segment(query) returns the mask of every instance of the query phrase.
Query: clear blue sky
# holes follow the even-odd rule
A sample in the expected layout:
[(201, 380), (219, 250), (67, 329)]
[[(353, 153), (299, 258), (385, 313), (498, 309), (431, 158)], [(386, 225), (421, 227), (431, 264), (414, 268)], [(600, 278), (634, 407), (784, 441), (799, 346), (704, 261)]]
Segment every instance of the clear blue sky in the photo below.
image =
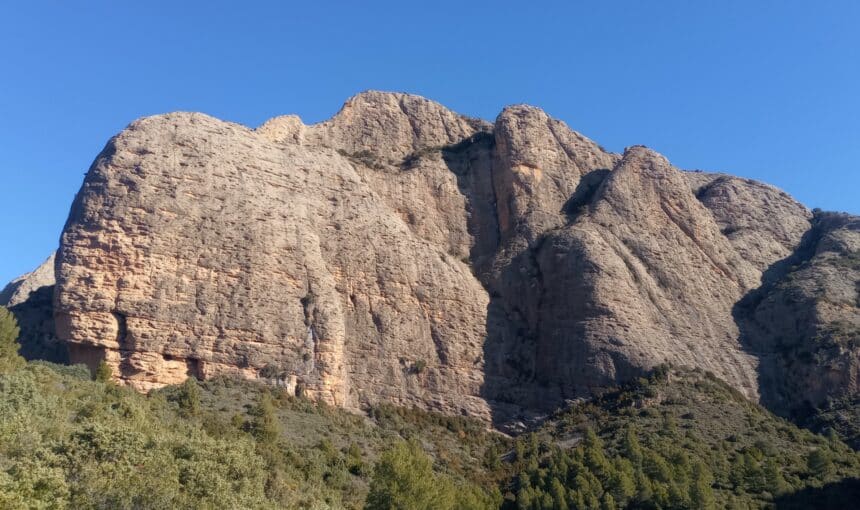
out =
[(506, 103), (534, 103), (613, 151), (635, 143), (649, 145), (681, 167), (723, 171), (770, 182), (788, 191), (810, 207), (860, 212), (860, 1), (621, 1), (513, 2), (378, 2), (64, 1), (0, 1), (0, 284), (36, 266), (55, 248), (71, 202), (90, 163), (108, 139), (136, 117), (176, 110), (196, 110), (253, 127), (278, 114), (297, 113), (307, 122), (321, 121), (336, 112), (346, 98), (364, 89), (407, 91), (427, 96), (465, 114), (492, 119)]

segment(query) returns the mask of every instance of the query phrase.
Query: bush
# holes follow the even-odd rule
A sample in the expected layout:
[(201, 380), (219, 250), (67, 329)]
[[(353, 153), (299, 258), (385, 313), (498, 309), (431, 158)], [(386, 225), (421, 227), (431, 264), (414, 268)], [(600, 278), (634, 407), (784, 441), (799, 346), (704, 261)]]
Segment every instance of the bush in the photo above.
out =
[(200, 414), (200, 389), (195, 377), (190, 377), (181, 384), (175, 387), (170, 388), (166, 393), (167, 401), (175, 402), (178, 406), (183, 417), (194, 417)]
[(94, 380), (98, 382), (107, 383), (112, 382), (112, 370), (105, 360), (101, 360), (98, 365), (95, 371), (94, 376)]

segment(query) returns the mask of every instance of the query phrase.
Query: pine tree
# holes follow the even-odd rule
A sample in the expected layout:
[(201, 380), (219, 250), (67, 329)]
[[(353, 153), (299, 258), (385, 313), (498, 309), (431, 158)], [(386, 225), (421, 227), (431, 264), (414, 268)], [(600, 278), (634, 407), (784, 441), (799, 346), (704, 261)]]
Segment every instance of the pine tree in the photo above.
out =
[(256, 406), (252, 409), (250, 413), (253, 417), (250, 426), (250, 430), (259, 443), (266, 444), (271, 444), (277, 441), (280, 434), (280, 430), (275, 408), (271, 396), (267, 393), (263, 393)]
[(431, 459), (425, 454), (417, 442), (399, 442), (381, 456), (374, 469), (374, 473), (365, 505), (365, 510), (396, 510), (403, 509), (426, 510), (454, 510), (456, 503), (455, 489), (449, 481), (441, 477), (437, 477), (433, 471)]
[(609, 492), (606, 492), (603, 497), (601, 506), (602, 510), (617, 510), (617, 506), (615, 500)]
[(517, 492), (517, 506), (518, 510), (530, 510), (533, 504), (534, 496), (529, 477), (526, 473), (521, 473), (518, 478), (519, 484), (519, 489)]
[(20, 330), (14, 315), (4, 307), (0, 307), (0, 371), (5, 371), (14, 369), (23, 366), (24, 362), (23, 358), (18, 354), (19, 346), (17, 342)]
[(585, 449), (585, 463), (591, 471), (602, 480), (608, 479), (611, 475), (612, 471), (612, 467), (603, 450), (603, 443), (590, 427), (586, 432), (584, 441)]
[(729, 475), (729, 480), (736, 492), (739, 492), (745, 488), (746, 476), (746, 471), (743, 458), (740, 454), (735, 454), (731, 464), (731, 469)]
[(635, 430), (633, 426), (627, 428), (622, 444), (622, 453), (636, 466), (641, 465), (643, 457), (642, 454), (642, 449)]
[(822, 480), (828, 477), (833, 472), (833, 466), (830, 457), (827, 452), (820, 448), (811, 451), (807, 459), (807, 466), (809, 470), (813, 475)]
[(558, 478), (553, 478), (550, 483), (550, 490), (554, 503), (553, 508), (557, 510), (569, 510), (566, 494), (566, 490), (561, 482)]
[(749, 451), (743, 454), (744, 474), (744, 482), (749, 492), (756, 493), (764, 492), (767, 488), (763, 471), (760, 465)]
[(788, 484), (783, 477), (778, 464), (773, 458), (768, 458), (765, 463), (763, 471), (764, 471), (764, 476), (769, 492), (775, 496), (779, 496), (785, 494), (790, 488)]
[(176, 401), (183, 414), (187, 417), (197, 416), (200, 412), (200, 390), (195, 377), (188, 377), (180, 386), (176, 397)]
[(624, 507), (627, 503), (636, 493), (635, 472), (633, 466), (629, 460), (621, 458), (615, 458), (613, 472), (608, 485), (615, 501), (619, 506)]
[(650, 501), (653, 497), (653, 487), (651, 482), (641, 468), (640, 468), (635, 471), (636, 493), (635, 498), (637, 502), (641, 504)]
[(717, 507), (712, 487), (713, 478), (709, 470), (700, 462), (693, 464), (692, 482), (689, 491), (689, 495), (692, 508), (696, 508), (702, 510), (711, 510)]
[(530, 486), (521, 487), (517, 494), (516, 498), (518, 510), (531, 510), (533, 503), (534, 495), (533, 497), (533, 492)]

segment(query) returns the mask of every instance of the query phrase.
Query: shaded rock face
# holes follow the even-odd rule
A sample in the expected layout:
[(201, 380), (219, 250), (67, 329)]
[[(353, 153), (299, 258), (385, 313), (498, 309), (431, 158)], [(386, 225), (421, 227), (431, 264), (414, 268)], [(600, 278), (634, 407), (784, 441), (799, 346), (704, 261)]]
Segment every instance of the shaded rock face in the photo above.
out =
[(117, 379), (144, 391), (193, 376), (203, 378), (226, 374), (261, 379), (336, 405), (355, 407), (382, 401), (506, 421), (527, 410), (544, 411), (640, 374), (665, 361), (709, 369), (752, 398), (759, 398), (763, 368), (736, 305), (762, 286), (762, 275), (794, 253), (811, 224), (809, 211), (771, 186), (723, 175), (681, 172), (655, 152), (637, 146), (613, 155), (535, 107), (508, 106), (492, 124), (458, 115), (436, 103), (411, 95), (367, 92), (350, 99), (332, 120), (306, 126), (295, 116), (276, 117), (254, 130), (199, 114), (177, 113), (141, 119), (112, 139), (93, 164), (76, 199), (61, 240), (54, 305), (58, 336), (69, 344), (72, 359), (93, 364), (105, 358)]
[(761, 359), (760, 379), (763, 404), (781, 414), (803, 420), (820, 408), (845, 404), (856, 407), (860, 391), (860, 272), (860, 217), (835, 213), (818, 213), (798, 250), (790, 256), (773, 265), (764, 276), (762, 286), (749, 294), (736, 306), (735, 312), (744, 334), (742, 339)]
[(67, 346), (56, 337), (54, 324), (52, 303), (55, 280), (54, 275), (55, 255), (52, 255), (35, 270), (12, 281), (0, 292), (0, 305), (8, 308), (14, 315), (21, 329), (19, 340), (21, 346), (19, 353), (28, 360), (41, 359), (61, 363), (68, 362)]

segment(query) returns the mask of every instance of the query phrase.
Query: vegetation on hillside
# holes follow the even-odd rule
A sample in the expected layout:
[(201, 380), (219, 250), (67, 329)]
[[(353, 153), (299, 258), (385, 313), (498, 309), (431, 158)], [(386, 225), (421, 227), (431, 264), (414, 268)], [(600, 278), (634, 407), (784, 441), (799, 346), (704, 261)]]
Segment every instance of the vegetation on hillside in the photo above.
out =
[[(81, 366), (69, 367), (42, 362), (24, 363), (4, 342), (15, 342), (11, 334), (0, 338), (1, 365), (0, 376), (0, 508), (148, 509), (211, 508), (363, 508), (369, 490), (380, 501), (409, 501), (415, 491), (393, 490), (390, 478), (432, 484), (442, 501), (453, 501), (451, 508), (497, 508), (501, 499), (496, 488), (500, 481), (484, 468), (485, 450), (508, 450), (511, 441), (472, 420), (384, 406), (372, 409), (367, 417), (288, 396), (285, 391), (247, 382), (224, 379), (199, 383), (193, 380), (145, 396), (111, 383), (102, 374), (94, 375)], [(4, 309), (0, 308), (0, 327), (4, 324)]]
[(517, 507), (521, 509), (554, 508), (766, 508), (776, 500), (785, 502), (797, 491), (825, 486), (860, 476), (860, 456), (834, 436), (824, 437), (799, 428), (756, 405), (711, 374), (700, 370), (669, 370), (662, 366), (648, 379), (614, 391), (594, 401), (580, 404), (558, 414), (538, 431), (517, 441)]
[(40, 362), (24, 363), (14, 351), (14, 324), (0, 313), (0, 508), (150, 509), (201, 508), (505, 509), (644, 508), (756, 508), (810, 501), (852, 502), (860, 467), (859, 456), (835, 437), (816, 436), (766, 412), (711, 375), (697, 370), (657, 370), (653, 376), (558, 413), (536, 430), (515, 440), (488, 430), (478, 421), (389, 406), (374, 407), (365, 417), (293, 397), (282, 390), (248, 382), (223, 379), (199, 383), (194, 380), (143, 396), (83, 369)]

